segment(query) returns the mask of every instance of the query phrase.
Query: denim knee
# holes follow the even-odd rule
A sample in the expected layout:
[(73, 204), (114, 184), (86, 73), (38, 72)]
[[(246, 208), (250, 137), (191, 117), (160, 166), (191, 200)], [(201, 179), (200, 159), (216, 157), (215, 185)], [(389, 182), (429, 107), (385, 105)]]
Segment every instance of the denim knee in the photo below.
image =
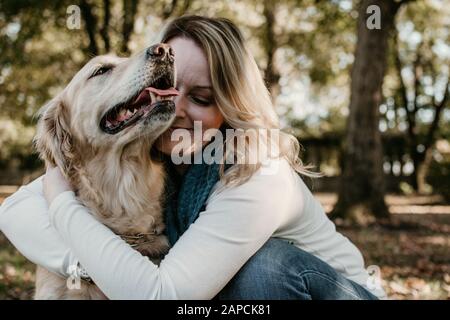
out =
[(236, 275), (218, 295), (217, 299), (247, 299), (251, 300), (284, 299), (306, 300), (315, 299), (376, 299), (373, 295), (357, 284), (349, 280), (326, 263), (313, 255), (300, 249), (287, 241), (271, 237), (261, 249), (252, 256)]
[(251, 257), (235, 276), (219, 294), (217, 298), (222, 299), (309, 299), (308, 295), (304, 295), (305, 289), (302, 283), (295, 280), (295, 273), (297, 273), (299, 268), (299, 249), (288, 242), (280, 239), (271, 238), (266, 243), (255, 255)]

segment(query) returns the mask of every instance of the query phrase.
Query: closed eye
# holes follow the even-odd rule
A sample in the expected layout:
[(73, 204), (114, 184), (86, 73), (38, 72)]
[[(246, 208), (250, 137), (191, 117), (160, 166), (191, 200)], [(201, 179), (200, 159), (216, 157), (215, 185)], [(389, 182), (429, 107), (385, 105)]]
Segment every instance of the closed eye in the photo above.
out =
[(88, 79), (90, 79), (94, 77), (102, 75), (106, 73), (111, 70), (112, 70), (113, 66), (114, 65), (103, 65), (94, 70), (94, 72), (90, 75)]
[(204, 106), (209, 106), (212, 102), (210, 100), (206, 99), (204, 99), (191, 95), (190, 98), (193, 102), (199, 105)]

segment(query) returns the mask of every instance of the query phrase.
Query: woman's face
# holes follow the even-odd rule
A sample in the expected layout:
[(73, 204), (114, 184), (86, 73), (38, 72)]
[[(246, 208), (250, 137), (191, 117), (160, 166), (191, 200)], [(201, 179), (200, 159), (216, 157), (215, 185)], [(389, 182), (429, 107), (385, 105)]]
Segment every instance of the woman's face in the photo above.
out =
[[(193, 40), (187, 38), (175, 37), (167, 43), (173, 48), (175, 55), (175, 64), (177, 72), (177, 89), (180, 95), (174, 98), (176, 109), (176, 117), (171, 127), (156, 140), (156, 149), (169, 156), (174, 147), (179, 141), (171, 141), (171, 135), (174, 129), (179, 129), (188, 130), (191, 136), (191, 141), (194, 142), (194, 121), (201, 121), (203, 132), (209, 129), (218, 129), (223, 123), (224, 119), (215, 101), (212, 88), (210, 76), (210, 72), (207, 58), (203, 51)], [(202, 148), (196, 145), (192, 151), (195, 152)], [(208, 141), (204, 141), (202, 146), (208, 143)]]

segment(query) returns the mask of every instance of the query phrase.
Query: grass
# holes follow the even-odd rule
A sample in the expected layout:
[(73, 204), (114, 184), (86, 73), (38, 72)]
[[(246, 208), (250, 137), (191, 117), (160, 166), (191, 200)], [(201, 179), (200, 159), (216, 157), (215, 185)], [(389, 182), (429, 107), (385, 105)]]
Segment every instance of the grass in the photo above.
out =
[[(450, 299), (450, 204), (445, 204), (439, 196), (388, 196), (386, 200), (393, 214), (390, 223), (378, 224), (367, 227), (353, 227), (337, 223), (338, 230), (351, 239), (362, 252), (367, 266), (372, 264), (380, 267), (382, 279), (382, 284), (391, 299)], [(9, 242), (4, 236), (0, 233), (0, 299), (31, 299), (33, 294), (35, 266), (23, 257)], [(334, 194), (316, 194), (327, 211), (331, 210), (336, 198)], [(0, 204), (3, 200), (0, 193)]]
[(34, 278), (35, 269), (35, 265), (30, 262), (21, 255), (5, 238), (1, 233), (0, 236), (0, 300), (7, 299), (31, 299), (33, 294), (35, 276)]

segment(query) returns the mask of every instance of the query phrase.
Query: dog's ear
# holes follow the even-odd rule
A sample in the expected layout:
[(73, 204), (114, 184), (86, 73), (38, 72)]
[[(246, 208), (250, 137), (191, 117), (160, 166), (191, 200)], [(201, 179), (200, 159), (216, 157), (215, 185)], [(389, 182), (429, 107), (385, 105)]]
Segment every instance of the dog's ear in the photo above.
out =
[(60, 98), (56, 97), (45, 105), (40, 111), (36, 135), (34, 139), (34, 144), (41, 158), (48, 164), (59, 167), (62, 171), (64, 175), (69, 176), (74, 158), (73, 147), (73, 140), (69, 129), (68, 110)]

